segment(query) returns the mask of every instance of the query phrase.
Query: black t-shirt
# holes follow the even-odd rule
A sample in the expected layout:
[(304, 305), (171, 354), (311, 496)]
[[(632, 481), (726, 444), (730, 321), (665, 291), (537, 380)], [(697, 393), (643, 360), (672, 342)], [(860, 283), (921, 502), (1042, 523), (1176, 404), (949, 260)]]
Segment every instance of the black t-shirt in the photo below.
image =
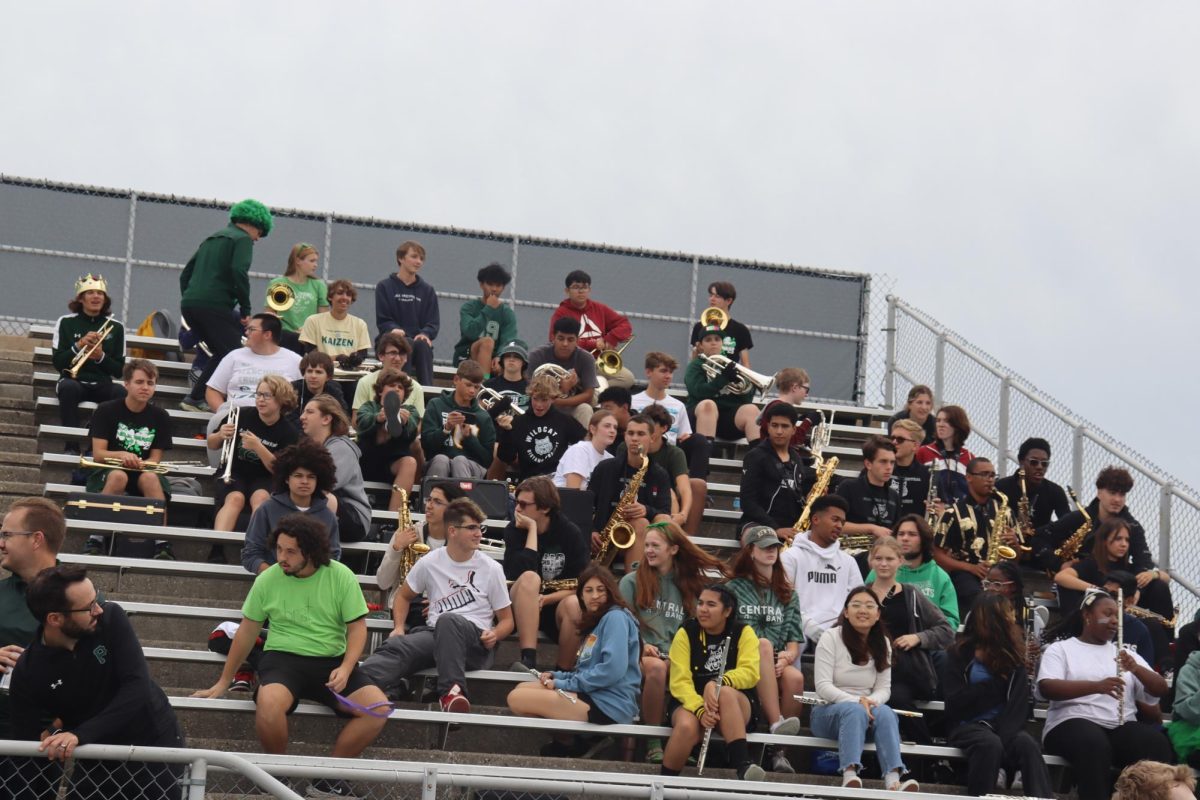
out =
[[(1071, 509), (1065, 490), (1061, 486), (1044, 478), (1036, 488), (1027, 481), (1026, 488), (1029, 494), (1030, 511), (1033, 527), (1039, 529), (1047, 525), (1054, 519), (1060, 519), (1068, 514)], [(1015, 474), (996, 481), (995, 490), (1004, 493), (1009, 499), (1010, 510), (1015, 517), (1022, 494), (1019, 477)]]
[[(751, 333), (745, 325), (731, 318), (723, 333), (723, 346), (720, 354), (736, 360), (742, 351), (752, 349), (753, 343)], [(692, 328), (690, 343), (694, 345), (702, 338), (702, 325), (697, 321)]]
[(509, 381), (501, 375), (496, 375), (484, 382), (484, 386), (497, 392), (506, 397), (518, 408), (522, 411), (526, 411), (529, 406), (529, 398), (526, 393), (528, 381), (523, 378), (517, 381)]
[(515, 580), (526, 571), (537, 572), (543, 581), (577, 578), (590, 561), (590, 536), (586, 536), (575, 524), (560, 512), (552, 515), (548, 529), (537, 537), (538, 550), (530, 550), (526, 547), (527, 531), (511, 522), (504, 532), (505, 550), (503, 565), (507, 580)]
[(897, 582), (894, 593), (881, 600), (881, 615), (887, 630), (893, 640), (897, 637), (908, 634), (910, 629), (910, 619), (904, 594), (904, 585)]
[(586, 436), (586, 430), (573, 418), (552, 407), (540, 418), (531, 411), (514, 417), (511, 431), (497, 426), (498, 457), (507, 464), (516, 459), (519, 478), (523, 480), (529, 477), (554, 473), (566, 449)]
[(239, 413), (238, 430), (236, 436), (235, 460), (232, 470), (232, 474), (251, 483), (271, 478), (271, 474), (263, 465), (257, 453), (241, 446), (241, 431), (250, 431), (259, 437), (269, 452), (276, 454), (282, 449), (299, 441), (299, 432), (295, 426), (282, 416), (272, 425), (268, 425), (260, 419), (257, 407), (241, 408)]
[(890, 529), (898, 518), (900, 499), (898, 493), (888, 485), (877, 487), (871, 484), (863, 474), (857, 477), (844, 480), (837, 486), (836, 493), (847, 501), (849, 508), (846, 517), (847, 522), (881, 525)]
[[(925, 421), (922, 425), (924, 432), (924, 438), (921, 444), (933, 444), (936, 440), (935, 415), (931, 413), (927, 416)], [(903, 409), (889, 418), (888, 429), (890, 432), (895, 422), (911, 418), (907, 409)]]
[(93, 413), (89, 430), (89, 437), (106, 440), (108, 450), (129, 452), (145, 459), (153, 449), (167, 450), (172, 447), (171, 421), (167, 412), (151, 403), (137, 413), (129, 409), (124, 398), (101, 403)]
[(907, 467), (895, 466), (890, 484), (891, 488), (897, 492), (900, 498), (899, 518), (909, 514), (926, 515), (925, 503), (928, 496), (929, 486), (929, 470), (914, 459)]
[[(630, 466), (625, 459), (612, 458), (600, 462), (594, 469), (589, 481), (589, 489), (595, 493), (596, 507), (594, 519), (595, 530), (600, 531), (608, 522), (638, 467)], [(671, 486), (669, 477), (662, 467), (651, 463), (643, 478), (637, 494), (637, 502), (646, 507), (648, 520), (659, 514), (669, 514), (671, 507)]]
[(973, 564), (980, 563), (987, 555), (987, 544), (992, 525), (998, 510), (998, 502), (993, 496), (978, 504), (968, 495), (950, 508), (947, 512), (949, 522), (944, 539), (944, 548), (957, 558)]

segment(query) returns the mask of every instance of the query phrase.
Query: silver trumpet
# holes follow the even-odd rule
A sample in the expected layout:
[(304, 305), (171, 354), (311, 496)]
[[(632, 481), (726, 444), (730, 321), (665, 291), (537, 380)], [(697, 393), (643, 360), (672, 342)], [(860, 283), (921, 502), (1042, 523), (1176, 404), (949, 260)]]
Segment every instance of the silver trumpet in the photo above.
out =
[(224, 424), (231, 424), (234, 428), (234, 434), (223, 442), (221, 451), (220, 464), (223, 469), (221, 477), (222, 481), (227, 484), (232, 483), (232, 468), (237, 446), (237, 428), (240, 416), (240, 406), (232, 405)]
[(512, 400), (512, 399), (488, 387), (484, 387), (479, 390), (477, 397), (480, 406), (494, 417), (504, 414), (520, 415), (524, 413)]
[(764, 394), (774, 382), (774, 376), (768, 376), (757, 372), (720, 354), (711, 356), (700, 354), (699, 356), (706, 376), (710, 381), (719, 376), (730, 363), (734, 363), (738, 378), (723, 386), (719, 393), (724, 395), (731, 394), (740, 395), (755, 390)]

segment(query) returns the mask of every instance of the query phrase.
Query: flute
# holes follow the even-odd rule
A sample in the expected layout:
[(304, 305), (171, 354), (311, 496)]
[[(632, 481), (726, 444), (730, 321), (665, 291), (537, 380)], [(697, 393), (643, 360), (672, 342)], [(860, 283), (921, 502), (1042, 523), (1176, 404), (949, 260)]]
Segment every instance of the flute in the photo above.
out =
[[(556, 686), (555, 690), (558, 694), (568, 700), (573, 704), (577, 704), (577, 699)], [(547, 684), (542, 680), (540, 672), (533, 668), (528, 668), (528, 670), (535, 679), (544, 686)]]
[[(817, 706), (830, 704), (827, 701), (802, 695), (793, 695), (793, 699), (803, 704)], [(914, 718), (923, 718), (923, 713), (921, 712), (896, 709), (892, 709), (893, 713), (899, 716)]]
[(1115, 658), (1118, 678), (1123, 679), (1118, 700), (1118, 716), (1117, 723), (1118, 727), (1124, 724), (1125, 708), (1125, 692), (1124, 677), (1120, 657), (1123, 647), (1123, 640), (1124, 596), (1123, 589), (1118, 588), (1117, 593), (1118, 619), (1117, 648)]
[[(725, 640), (721, 643), (721, 648), (718, 652), (721, 665), (720, 672), (714, 677), (717, 684), (715, 696), (718, 700), (723, 684), (722, 677), (725, 671), (732, 637), (732, 633), (727, 633)], [(709, 746), (713, 731), (713, 727), (706, 727), (697, 761), (697, 775), (702, 775)]]

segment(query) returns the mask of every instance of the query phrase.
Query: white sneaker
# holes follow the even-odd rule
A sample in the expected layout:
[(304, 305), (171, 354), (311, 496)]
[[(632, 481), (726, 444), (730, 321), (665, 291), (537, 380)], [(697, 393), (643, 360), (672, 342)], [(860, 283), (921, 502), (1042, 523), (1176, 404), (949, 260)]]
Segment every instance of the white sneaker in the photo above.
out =
[(796, 717), (782, 718), (770, 725), (769, 732), (774, 735), (794, 735), (800, 732), (800, 720)]
[(1008, 788), (1007, 779), (1007, 774), (1005, 768), (1000, 768), (998, 771), (995, 786), (996, 790), (1003, 792)]
[(858, 775), (856, 770), (852, 769), (848, 769), (843, 772), (843, 777), (842, 788), (862, 788), (863, 784), (861, 779)]
[(1022, 789), (1023, 791), (1023, 779), (1021, 771), (1015, 771), (1010, 789), (1015, 793), (1019, 794)]

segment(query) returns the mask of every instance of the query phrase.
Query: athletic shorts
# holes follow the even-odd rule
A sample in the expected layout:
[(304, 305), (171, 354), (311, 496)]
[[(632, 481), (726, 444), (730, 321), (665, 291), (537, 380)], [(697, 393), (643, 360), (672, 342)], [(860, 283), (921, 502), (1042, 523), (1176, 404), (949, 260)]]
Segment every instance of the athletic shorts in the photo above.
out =
[(589, 708), (587, 722), (595, 724), (603, 725), (618, 724), (600, 709), (592, 698), (585, 692), (576, 692), (578, 699), (588, 704)]
[(215, 508), (219, 510), (223, 506), (228, 495), (233, 492), (240, 492), (245, 499), (245, 510), (250, 511), (249, 502), (254, 493), (259, 490), (264, 490), (270, 494), (273, 489), (273, 478), (270, 476), (253, 480), (253, 481), (233, 475), (230, 483), (227, 484), (218, 476), (215, 482), (216, 489), (214, 493), (215, 503)]
[[(743, 691), (742, 694), (747, 697), (750, 705), (750, 714), (747, 722), (746, 729), (747, 733), (753, 732), (757, 728), (761, 715), (756, 694), (750, 691)], [(683, 706), (673, 695), (668, 695), (667, 714), (668, 726), (673, 716), (675, 710)], [(730, 687), (725, 687), (721, 691), (728, 691)]]
[[(88, 473), (86, 480), (85, 490), (90, 493), (102, 493), (108, 474), (113, 468), (91, 468)], [(125, 470), (128, 479), (125, 492), (127, 496), (141, 497), (141, 493), (137, 484), (143, 472)], [(167, 502), (171, 497), (171, 488), (166, 475), (156, 475)]]
[[(292, 713), (301, 699), (311, 700), (331, 708), (340, 717), (353, 717), (352, 713), (337, 701), (330, 689), (326, 686), (331, 672), (341, 664), (342, 656), (326, 657), (306, 656), (278, 651), (267, 651), (263, 655), (258, 668), (260, 687), (269, 684), (280, 684), (286, 687), (294, 698), (293, 703), (286, 713)], [(345, 698), (363, 687), (374, 685), (356, 665), (341, 693)]]
[(736, 409), (727, 409), (719, 406), (718, 421), (717, 419), (716, 433), (717, 437), (724, 440), (736, 441), (745, 437), (744, 431), (735, 425)]
[(539, 630), (547, 636), (552, 641), (557, 642), (559, 633), (559, 627), (557, 623), (556, 615), (558, 604), (550, 606), (545, 606), (540, 609), (539, 624)]

